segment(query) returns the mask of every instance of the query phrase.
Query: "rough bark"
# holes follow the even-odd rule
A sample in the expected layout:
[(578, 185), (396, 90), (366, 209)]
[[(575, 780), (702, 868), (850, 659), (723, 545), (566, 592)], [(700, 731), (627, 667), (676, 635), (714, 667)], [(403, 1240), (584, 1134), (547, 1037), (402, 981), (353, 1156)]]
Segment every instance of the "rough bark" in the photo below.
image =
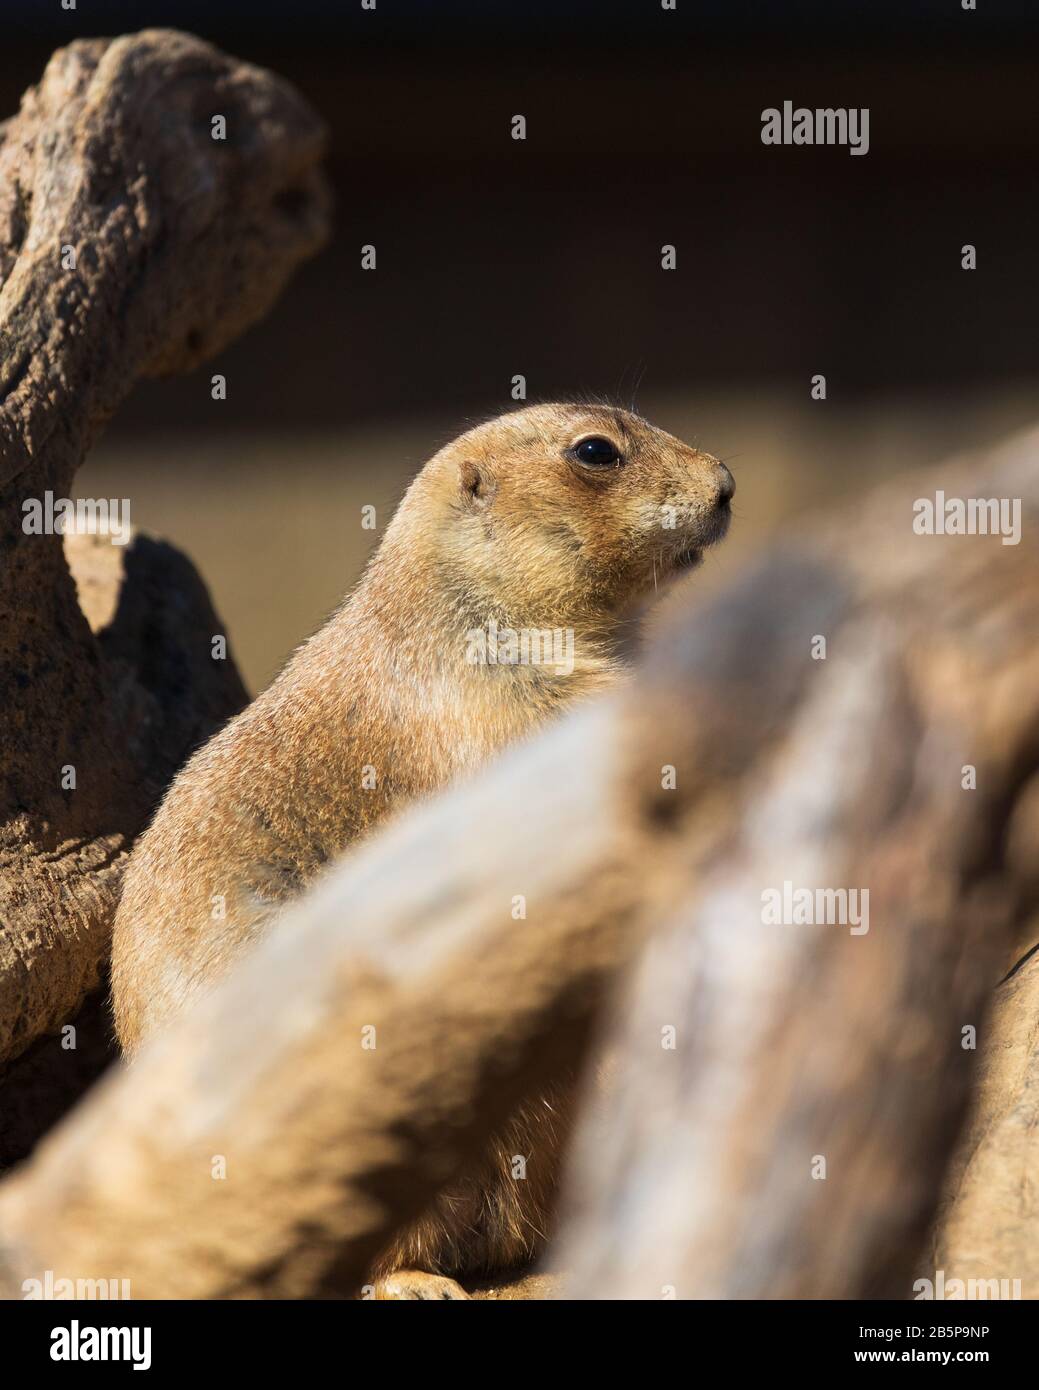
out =
[[(17, 115), (0, 127), (0, 699), (6, 719), (0, 754), (0, 1066), (69, 1017), (100, 976), (113, 900), (125, 853), (177, 764), (245, 699), (233, 661), (210, 661), (210, 638), (222, 629), (191, 566), (170, 549), (140, 538), (121, 556), (80, 550), (79, 579), (107, 590), (115, 617), (94, 632), (81, 609), (60, 536), (25, 534), (24, 501), (70, 497), (75, 471), (118, 403), (143, 375), (188, 370), (212, 355), (268, 309), (294, 269), (324, 238), (327, 200), (318, 167), (323, 131), (310, 109), (279, 80), (173, 31), (148, 31), (122, 39), (80, 41), (56, 53)], [(226, 117), (227, 140), (212, 139), (214, 115)], [(75, 790), (63, 786), (63, 768), (75, 767)]]
[[(144, 536), (134, 536), (127, 546), (114, 546), (103, 536), (69, 535), (63, 544), (80, 603), (103, 664), (105, 694), (113, 721), (122, 730), (121, 775), (145, 780), (141, 801), (145, 805), (167, 785), (181, 760), (245, 702), (246, 695), (231, 657), (219, 663), (211, 660), (209, 639), (224, 629), (192, 564), (173, 547)], [(10, 1059), (0, 1075), (0, 1170), (21, 1159), (118, 1054), (107, 1001), (107, 915), (96, 938), (79, 937), (68, 943), (72, 958), (35, 955), (32, 966), (48, 972), (25, 998), (25, 1014), (9, 1021), (32, 1039), (26, 1050)], [(31, 1012), (48, 990), (67, 982), (69, 968), (80, 968), (91, 991), (81, 1007), (57, 1001), (53, 1015), (61, 1030), (42, 1032), (42, 1016)], [(4, 948), (23, 955), (38, 944), (33, 930), (39, 915), (30, 911), (24, 883), (20, 887), (23, 910), (4, 919)], [(124, 857), (120, 852), (99, 890), (110, 904)], [(54, 882), (64, 882), (60, 866), (47, 866)], [(37, 908), (51, 904), (53, 886)]]

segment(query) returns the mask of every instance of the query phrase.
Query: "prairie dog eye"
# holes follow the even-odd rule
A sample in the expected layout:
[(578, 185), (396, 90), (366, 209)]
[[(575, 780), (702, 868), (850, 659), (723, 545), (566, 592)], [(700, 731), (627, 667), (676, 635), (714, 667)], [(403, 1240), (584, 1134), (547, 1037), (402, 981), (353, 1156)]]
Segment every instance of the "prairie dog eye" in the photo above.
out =
[(609, 468), (622, 462), (620, 452), (610, 440), (597, 436), (592, 436), (578, 442), (570, 451), (576, 460), (587, 467), (597, 469)]

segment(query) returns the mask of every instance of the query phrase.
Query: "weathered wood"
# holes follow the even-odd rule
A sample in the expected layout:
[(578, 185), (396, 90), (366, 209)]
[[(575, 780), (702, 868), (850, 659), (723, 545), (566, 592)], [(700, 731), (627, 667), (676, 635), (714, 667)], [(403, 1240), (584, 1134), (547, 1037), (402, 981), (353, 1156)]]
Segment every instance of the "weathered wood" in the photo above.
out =
[[(1036, 1191), (1036, 1174), (1039, 1170), (1039, 953), (1033, 952), (997, 992), (996, 1009), (979, 1042), (976, 1066), (979, 1072), (978, 1089), (970, 1119), (953, 1162), (926, 1265), (921, 1264), (918, 1276), (936, 1282), (939, 1269), (947, 1280), (1007, 1280), (1006, 1293), (1027, 1298), (1039, 1298), (1039, 1198)], [(1032, 928), (1039, 941), (1039, 920)]]
[[(303, 1296), (351, 1292), (398, 1226), (417, 1213), (524, 1097), (581, 1060), (601, 993), (634, 946), (634, 906), (643, 902), (647, 845), (611, 811), (614, 768), (608, 753), (616, 706), (585, 714), (503, 760), (478, 781), (414, 810), (354, 857), (277, 925), (273, 934), (218, 989), (87, 1100), (0, 1189), (0, 1289), (10, 1295), (46, 1268), (77, 1278), (104, 1269), (130, 1279), (134, 1297)], [(514, 895), (526, 895), (526, 919), (513, 918)], [(212, 1176), (217, 1154), (227, 1161), (226, 1181)]]
[[(0, 1065), (67, 1018), (99, 978), (122, 858), (174, 769), (198, 741), (241, 706), (245, 694), (232, 661), (211, 661), (210, 638), (222, 630), (198, 578), (174, 551), (139, 538), (115, 563), (106, 581), (118, 601), (115, 620), (94, 634), (83, 615), (59, 534), (25, 534), (24, 502), (69, 496), (75, 471), (110, 414), (142, 375), (189, 369), (217, 351), (268, 308), (296, 266), (319, 246), (325, 233), (327, 199), (318, 166), (323, 129), (308, 107), (276, 78), (220, 54), (204, 42), (170, 31), (149, 31), (123, 39), (79, 41), (53, 55), (39, 86), (26, 94), (20, 112), (0, 128), (0, 700), (6, 721), (0, 752)], [(227, 140), (212, 139), (212, 116), (226, 118)], [(140, 616), (158, 598), (160, 611), (145, 625)], [(75, 790), (62, 784), (67, 768), (75, 768)]]
[[(115, 546), (100, 536), (72, 535), (65, 538), (65, 552), (80, 601), (103, 664), (105, 696), (122, 733), (118, 771), (146, 804), (170, 781), (180, 761), (244, 703), (245, 693), (233, 661), (213, 662), (208, 637), (224, 629), (191, 562), (171, 546), (137, 535), (125, 546)], [(42, 913), (69, 906), (53, 895), (67, 883), (67, 864), (23, 860), (27, 876), (19, 882), (9, 866), (8, 893), (17, 906), (4, 917), (0, 959), (16, 963), (7, 981), (7, 1001), (25, 985), (24, 1016), (8, 1018), (12, 1036), (32, 1038), (28, 1049), (9, 1059), (0, 1073), (0, 1170), (21, 1159), (117, 1055), (107, 997), (107, 915), (100, 917), (96, 935), (69, 940), (67, 952), (47, 955), (34, 927)], [(45, 1032), (39, 1003), (70, 984), (69, 971), (80, 971), (90, 994), (79, 1011), (56, 998), (53, 1015), (61, 1033)], [(120, 853), (99, 875), (86, 875), (102, 906), (115, 894), (123, 857)]]
[[(569, 1189), (571, 1213), (556, 1260), (573, 1298), (911, 1297), (916, 1262), (977, 1067), (977, 1054), (960, 1046), (965, 1027), (986, 1035), (987, 1009), (1011, 942), (1035, 902), (1035, 880), (1005, 856), (1006, 836), (1025, 786), (1039, 764), (1039, 570), (1034, 545), (1002, 546), (998, 537), (919, 537), (911, 531), (913, 492), (1024, 498), (1024, 533), (1034, 538), (1039, 509), (1035, 436), (1017, 442), (983, 465), (901, 482), (856, 518), (845, 517), (764, 568), (712, 615), (718, 642), (707, 651), (701, 623), (658, 645), (642, 698), (644, 783), (682, 843), (674, 910), (650, 944), (611, 1042), (617, 1069), (605, 1124), (589, 1119), (578, 1143)], [(763, 892), (785, 884), (869, 889), (869, 931), (853, 935), (848, 926), (771, 924), (763, 919)], [(829, 557), (812, 608), (792, 582), (814, 552)], [(762, 739), (782, 715), (799, 656), (799, 694), (785, 729), (769, 751)], [(1037, 1233), (1027, 1202), (1016, 1201), (1017, 1250)], [(655, 789), (661, 763), (675, 765), (685, 796)], [(814, 634), (827, 637), (826, 661), (808, 659)], [(962, 787), (966, 764), (977, 767), (977, 791)], [(1026, 1154), (1020, 1144), (1009, 1156), (1016, 1173)], [(676, 1029), (674, 1051), (662, 1046), (668, 1028)], [(832, 610), (819, 621), (823, 593)]]

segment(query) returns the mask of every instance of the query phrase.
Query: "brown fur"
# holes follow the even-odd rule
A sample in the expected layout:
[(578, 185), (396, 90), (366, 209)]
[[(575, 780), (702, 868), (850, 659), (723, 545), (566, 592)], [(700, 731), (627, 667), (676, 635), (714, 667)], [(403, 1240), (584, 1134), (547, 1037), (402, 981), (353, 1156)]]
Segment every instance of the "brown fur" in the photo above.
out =
[[(725, 467), (628, 412), (601, 406), (541, 405), (495, 419), (463, 435), (434, 456), (414, 479), (355, 592), (262, 695), (199, 751), (181, 771), (131, 858), (114, 929), (113, 1002), (119, 1041), (129, 1055), (214, 981), (328, 862), (400, 804), (471, 772), (504, 744), (525, 735), (566, 706), (611, 684), (619, 671), (613, 642), (624, 605), (725, 533), (732, 482)], [(387, 1271), (405, 1262), (451, 1274), (500, 1267), (528, 1257), (538, 1246), (549, 1211), (566, 1107), (558, 1098), (518, 1114), (481, 1171), (451, 1189), (380, 1265)], [(572, 629), (574, 670), (564, 675), (542, 665), (471, 665), (465, 635), (494, 621), (503, 629)], [(625, 461), (605, 471), (586, 470), (568, 451), (589, 435), (616, 443)], [(526, 1182), (511, 1179), (511, 1158), (530, 1156)], [(374, 768), (378, 784), (365, 791), (364, 768)]]
[[(378, 1262), (374, 1270), (376, 1297), (393, 1272), (405, 1271), (407, 1286), (426, 1283), (416, 1272), (473, 1277), (527, 1264), (543, 1245), (553, 1216), (562, 1151), (570, 1133), (572, 1086), (563, 1084), (533, 1104), (522, 1107), (494, 1140), (480, 1164), (444, 1190), (430, 1211), (400, 1236)], [(512, 1176), (517, 1156), (528, 1161), (524, 1180)], [(418, 1293), (394, 1291), (393, 1297), (430, 1297), (424, 1290)], [(442, 1287), (433, 1297), (458, 1296)]]

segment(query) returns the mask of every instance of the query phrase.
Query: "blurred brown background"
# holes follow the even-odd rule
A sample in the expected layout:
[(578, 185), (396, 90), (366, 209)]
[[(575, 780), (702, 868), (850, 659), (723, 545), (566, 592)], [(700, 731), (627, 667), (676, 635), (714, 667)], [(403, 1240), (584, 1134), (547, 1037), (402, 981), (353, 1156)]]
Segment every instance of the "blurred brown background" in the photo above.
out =
[[(693, 582), (708, 588), (775, 526), (899, 469), (934, 461), (1033, 422), (1036, 415), (1036, 16), (1028, 3), (987, 4), (965, 13), (956, 1), (751, 4), (749, 0), (712, 0), (665, 13), (656, 0), (396, 1), (366, 13), (355, 0), (252, 4), (93, 0), (71, 13), (37, 0), (6, 8), (0, 110), (11, 112), (54, 48), (78, 36), (176, 24), (280, 73), (301, 89), (328, 121), (337, 211), (334, 243), (296, 279), (273, 314), (218, 360), (188, 378), (141, 385), (78, 478), (79, 495), (130, 497), (134, 524), (170, 538), (192, 554), (212, 588), (249, 686), (258, 690), (351, 585), (378, 533), (360, 530), (360, 505), (375, 502), (381, 527), (406, 481), (436, 447), (480, 415), (511, 407), (511, 376), (524, 374), (531, 399), (593, 393), (631, 400), (660, 424), (729, 460), (738, 481), (734, 535)], [(788, 98), (802, 106), (870, 107), (870, 149), (763, 147), (759, 112)], [(678, 271), (660, 270), (661, 244), (677, 245)], [(228, 400), (211, 401), (211, 373), (227, 375)], [(978, 270), (960, 270), (960, 246), (978, 246)], [(360, 246), (375, 243), (378, 271), (360, 270)], [(828, 400), (810, 400), (810, 376), (827, 375)], [(527, 141), (509, 138), (513, 114), (527, 116)]]

